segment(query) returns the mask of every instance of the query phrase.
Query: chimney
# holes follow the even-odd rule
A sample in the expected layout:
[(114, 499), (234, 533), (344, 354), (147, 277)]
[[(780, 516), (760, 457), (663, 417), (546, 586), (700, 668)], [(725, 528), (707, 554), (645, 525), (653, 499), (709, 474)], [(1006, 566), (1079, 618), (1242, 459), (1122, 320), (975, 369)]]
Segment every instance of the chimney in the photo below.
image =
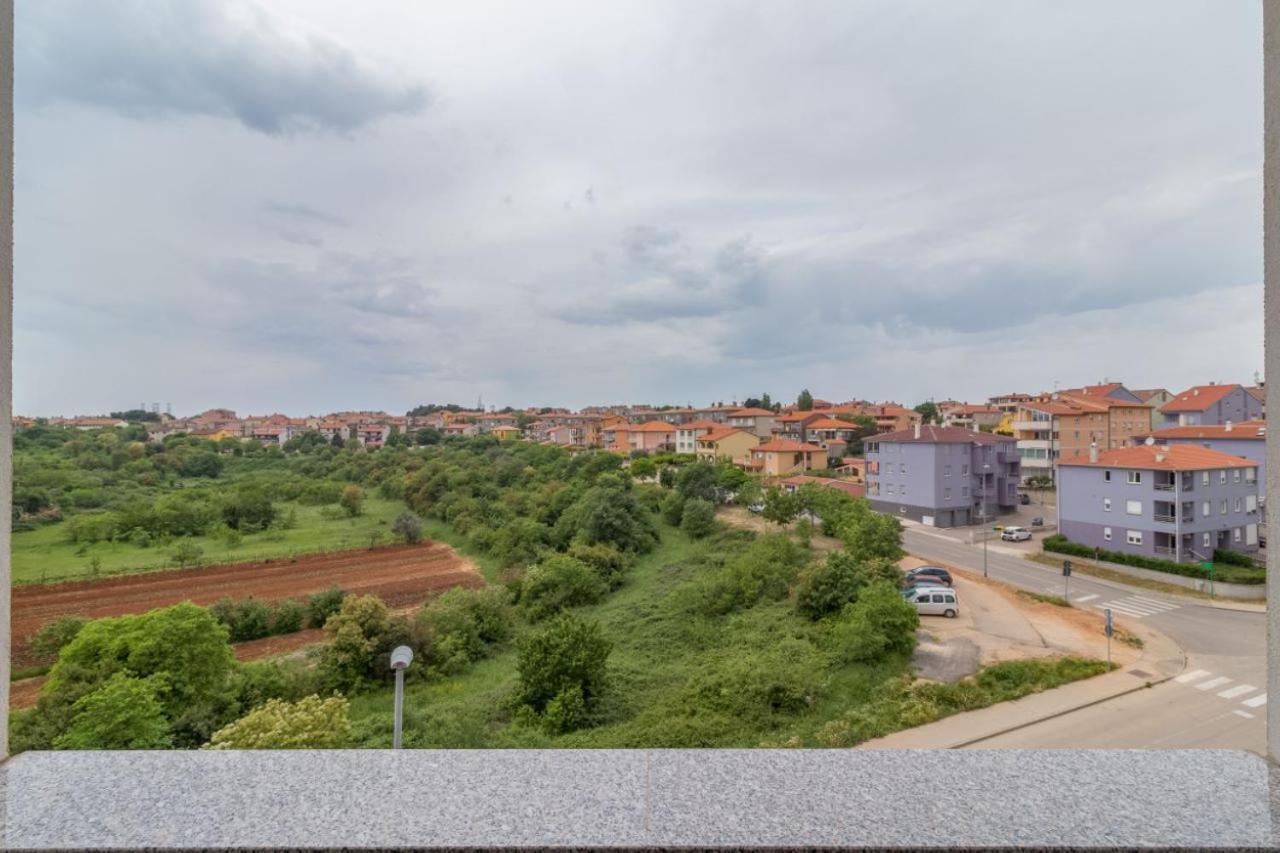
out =
[(918, 420), (914, 425), (914, 437), (917, 441), (921, 438), (922, 426)]
[(1099, 459), (1098, 447), (1096, 442), (1091, 442), (1089, 452), (1089, 461), (1092, 463), (1097, 463)]

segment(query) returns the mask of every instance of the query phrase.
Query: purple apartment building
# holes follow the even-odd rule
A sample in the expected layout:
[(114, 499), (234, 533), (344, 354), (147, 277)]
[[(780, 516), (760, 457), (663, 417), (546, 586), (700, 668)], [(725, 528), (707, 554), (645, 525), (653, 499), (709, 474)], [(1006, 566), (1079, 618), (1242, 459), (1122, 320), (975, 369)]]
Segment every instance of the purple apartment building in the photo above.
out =
[(1260, 519), (1258, 464), (1251, 460), (1195, 445), (1152, 444), (1100, 452), (1094, 447), (1088, 455), (1058, 462), (1058, 531), (1071, 541), (1091, 547), (1185, 562), (1210, 560), (1216, 548), (1249, 553), (1257, 550)]
[(1264, 415), (1261, 401), (1239, 384), (1212, 384), (1201, 386), (1196, 386), (1175, 396), (1158, 410), (1159, 414), (1155, 421), (1156, 425), (1163, 428), (1181, 426), (1224, 424), (1228, 421), (1236, 423), (1261, 419)]
[(1021, 463), (1015, 438), (954, 427), (918, 425), (913, 429), (887, 433), (865, 439), (867, 497), (876, 510), (939, 527), (951, 527), (979, 523), (984, 518), (1011, 511), (1017, 506)]

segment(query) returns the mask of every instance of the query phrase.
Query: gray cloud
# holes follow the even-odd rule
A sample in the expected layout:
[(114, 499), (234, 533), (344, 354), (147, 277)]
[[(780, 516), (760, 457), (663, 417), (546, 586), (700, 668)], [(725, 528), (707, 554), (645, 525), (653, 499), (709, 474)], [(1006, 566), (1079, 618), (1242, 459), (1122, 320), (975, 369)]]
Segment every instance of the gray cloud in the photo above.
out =
[(334, 226), (346, 226), (350, 223), (342, 217), (301, 204), (280, 202), (272, 200), (263, 203), (262, 208), (270, 213), (287, 218), (311, 224), (318, 224)]
[(351, 131), (387, 115), (419, 112), (427, 104), (427, 92), (421, 85), (408, 83), (369, 67), (352, 52), (330, 39), (287, 32), (261, 6), (224, 0), (183, 0), (177, 3), (154, 0), (115, 0), (111, 3), (62, 0), (17, 5), (17, 97), (26, 103), (77, 102), (139, 118), (184, 114), (233, 117), (249, 128), (271, 135), (313, 129)]

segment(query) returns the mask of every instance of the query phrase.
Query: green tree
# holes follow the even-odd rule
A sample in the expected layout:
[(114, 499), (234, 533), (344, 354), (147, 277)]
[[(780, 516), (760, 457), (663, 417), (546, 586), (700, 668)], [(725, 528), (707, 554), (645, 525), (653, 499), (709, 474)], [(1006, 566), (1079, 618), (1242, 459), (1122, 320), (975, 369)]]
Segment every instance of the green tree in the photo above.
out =
[(353, 484), (349, 484), (344, 488), (339, 501), (340, 505), (349, 517), (355, 517), (361, 514), (364, 498), (363, 490), (357, 485)]
[(66, 645), (74, 639), (88, 622), (83, 618), (65, 615), (42, 626), (32, 638), (31, 645), (33, 653), (42, 658), (49, 659), (55, 658)]
[(847, 550), (858, 559), (869, 561), (886, 561), (895, 562), (904, 556), (902, 545), (902, 525), (896, 517), (872, 511), (865, 499), (857, 499), (852, 502), (853, 511), (837, 525), (836, 533), (843, 541)]
[(914, 411), (920, 414), (923, 423), (940, 423), (940, 414), (938, 408), (934, 402), (930, 401), (926, 401), (914, 407)]
[(188, 540), (184, 539), (177, 544), (172, 553), (172, 558), (177, 565), (183, 567), (194, 565), (199, 562), (203, 554), (203, 548), (197, 544)]
[(797, 399), (797, 408), (801, 411), (812, 411), (814, 403), (813, 396), (807, 388), (801, 391)]
[(657, 472), (657, 464), (650, 458), (646, 457), (643, 457), (632, 460), (629, 470), (632, 476), (638, 478), (648, 478), (654, 476)]
[(327, 619), (324, 627), (327, 642), (321, 657), (320, 669), (327, 684), (348, 693), (367, 684), (387, 680), (389, 671), (388, 660), (392, 648), (409, 637), (407, 627), (400, 619), (393, 617), (384, 603), (373, 595), (345, 597), (338, 612)]
[(554, 731), (567, 731), (584, 725), (591, 710), (598, 700), (606, 685), (608, 659), (613, 645), (604, 638), (598, 622), (584, 621), (565, 613), (520, 644), (517, 660), (519, 680), (516, 701), (544, 719), (544, 724)]
[(763, 518), (780, 525), (785, 525), (795, 520), (801, 509), (799, 500), (795, 493), (786, 491), (776, 487), (771, 487), (765, 492)]
[(848, 662), (870, 662), (887, 653), (909, 654), (915, 647), (919, 618), (915, 607), (903, 599), (895, 585), (883, 580), (868, 584), (861, 592), (856, 602), (847, 605), (832, 627), (832, 637), (837, 656)]
[(673, 526), (678, 526), (683, 517), (685, 502), (685, 497), (676, 490), (664, 496), (660, 506), (660, 514), (667, 523)]
[(848, 605), (856, 601), (861, 590), (874, 581), (895, 578), (899, 573), (895, 565), (888, 568), (894, 574), (886, 578), (885, 570), (877, 564), (862, 562), (843, 550), (830, 552), (825, 561), (812, 566), (801, 577), (795, 591), (795, 601), (797, 612), (810, 619), (816, 620), (839, 613)]
[(719, 498), (716, 468), (709, 463), (700, 461), (683, 467), (676, 479), (676, 490), (686, 499), (694, 498), (714, 502)]
[(515, 625), (508, 591), (500, 586), (475, 589), (455, 587), (428, 601), (419, 612), (415, 624), (417, 642), (427, 666), (444, 674), (454, 674), (486, 656), (492, 647), (509, 639)]
[(410, 510), (404, 510), (396, 518), (391, 526), (392, 533), (399, 537), (406, 543), (413, 544), (420, 542), (423, 536), (423, 527), (421, 518)]
[(157, 684), (152, 680), (132, 677), (122, 672), (116, 672), (96, 689), (80, 697), (72, 704), (70, 723), (65, 731), (54, 739), (52, 745), (57, 749), (91, 750), (98, 749), (160, 749), (170, 746), (169, 724), (163, 707), (157, 696)]
[(591, 567), (581, 560), (565, 555), (556, 554), (542, 561), (525, 576), (521, 589), (520, 605), (528, 614), (531, 619), (538, 620), (548, 617), (566, 608), (594, 603), (604, 595), (606, 585)]
[(211, 749), (338, 749), (348, 744), (350, 737), (350, 725), (347, 699), (339, 694), (322, 700), (317, 694), (292, 702), (273, 698), (244, 716), (215, 732), (206, 748)]
[(340, 610), (346, 595), (336, 584), (332, 584), (326, 590), (313, 594), (307, 599), (306, 612), (308, 626), (312, 628), (323, 628), (329, 617)]
[(692, 538), (699, 539), (708, 535), (715, 529), (715, 509), (713, 504), (704, 500), (695, 498), (685, 501), (681, 518), (681, 529)]
[(276, 509), (264, 491), (260, 487), (244, 487), (224, 500), (222, 511), (223, 518), (228, 527), (244, 532), (252, 532), (266, 529), (276, 518)]

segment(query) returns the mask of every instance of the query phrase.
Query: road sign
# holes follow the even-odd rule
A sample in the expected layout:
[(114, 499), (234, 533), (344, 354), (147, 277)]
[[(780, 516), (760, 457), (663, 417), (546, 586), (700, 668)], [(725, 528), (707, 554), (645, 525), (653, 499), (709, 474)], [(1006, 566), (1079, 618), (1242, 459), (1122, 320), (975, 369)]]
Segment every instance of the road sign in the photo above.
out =
[(1063, 563), (1062, 572), (1063, 576), (1070, 576), (1072, 572), (1072, 565), (1070, 561), (1064, 560)]
[(1104, 610), (1105, 616), (1105, 628), (1106, 636), (1111, 637), (1114, 632), (1113, 618), (1111, 609), (1108, 608)]

